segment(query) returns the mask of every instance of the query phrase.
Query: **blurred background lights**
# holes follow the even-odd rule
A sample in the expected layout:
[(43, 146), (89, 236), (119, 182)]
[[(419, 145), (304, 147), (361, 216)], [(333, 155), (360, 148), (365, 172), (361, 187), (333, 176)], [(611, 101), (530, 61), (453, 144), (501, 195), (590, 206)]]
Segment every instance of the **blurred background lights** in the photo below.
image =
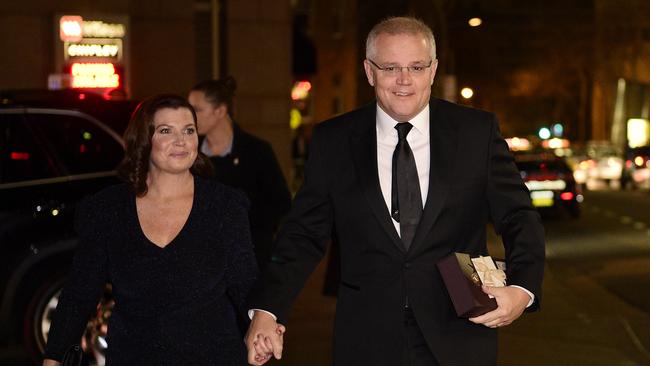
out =
[(564, 130), (563, 126), (560, 122), (553, 124), (552, 128), (553, 132), (553, 135), (556, 137), (562, 137)]
[(465, 88), (462, 88), (460, 93), (463, 98), (468, 99), (472, 98), (474, 94), (473, 90), (472, 89), (468, 87), (463, 87)]
[(551, 133), (550, 129), (546, 127), (539, 128), (538, 135), (540, 138), (545, 140), (551, 137)]
[(628, 146), (632, 148), (639, 147), (647, 145), (650, 141), (650, 121), (647, 119), (636, 118), (632, 118), (627, 120), (627, 134)]
[(477, 27), (481, 25), (482, 23), (482, 19), (478, 17), (474, 17), (468, 20), (468, 24), (472, 27)]
[(292, 100), (303, 100), (307, 98), (312, 87), (311, 83), (308, 81), (299, 81), (294, 84), (294, 85), (291, 92), (291, 96)]

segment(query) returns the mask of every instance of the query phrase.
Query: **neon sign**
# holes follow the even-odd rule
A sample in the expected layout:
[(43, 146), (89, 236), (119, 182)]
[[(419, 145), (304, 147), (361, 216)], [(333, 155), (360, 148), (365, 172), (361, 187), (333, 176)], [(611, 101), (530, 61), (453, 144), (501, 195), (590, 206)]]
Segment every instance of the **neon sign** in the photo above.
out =
[(71, 67), (72, 83), (72, 88), (117, 88), (120, 84), (120, 80), (119, 76), (116, 72), (115, 66), (111, 63), (73, 63)]
[(60, 19), (60, 39), (65, 42), (78, 42), (83, 38), (82, 27), (83, 20), (81, 16), (62, 16)]
[(70, 43), (72, 44), (65, 43), (65, 55), (66, 59), (72, 57), (108, 57), (115, 58), (119, 56), (120, 52), (120, 44), (88, 43)]

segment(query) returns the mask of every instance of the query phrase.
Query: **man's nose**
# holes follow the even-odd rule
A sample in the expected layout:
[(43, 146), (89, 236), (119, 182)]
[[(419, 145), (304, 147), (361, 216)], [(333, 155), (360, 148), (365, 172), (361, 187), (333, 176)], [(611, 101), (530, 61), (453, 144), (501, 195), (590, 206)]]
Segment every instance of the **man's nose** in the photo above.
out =
[(412, 77), (408, 68), (409, 67), (402, 67), (399, 72), (397, 76), (397, 83), (403, 85), (407, 85), (411, 83), (412, 81)]

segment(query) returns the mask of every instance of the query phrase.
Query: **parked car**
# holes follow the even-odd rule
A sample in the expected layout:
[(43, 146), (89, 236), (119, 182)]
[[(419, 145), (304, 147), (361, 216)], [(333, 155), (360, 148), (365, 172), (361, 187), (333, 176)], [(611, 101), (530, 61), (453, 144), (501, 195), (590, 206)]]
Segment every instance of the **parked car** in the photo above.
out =
[(534, 206), (541, 210), (545, 210), (553, 208), (558, 209), (562, 209), (569, 213), (572, 217), (580, 217), (580, 205), (584, 198), (579, 185), (577, 185), (574, 179), (573, 172), (564, 160), (552, 154), (544, 153), (546, 154), (519, 154), (515, 155), (515, 161), (517, 166), (524, 181), (530, 192), (532, 202)]
[[(5, 100), (0, 105), (0, 246), (3, 252), (0, 261), (0, 342), (21, 343), (37, 365), (40, 361), (40, 357), (45, 345), (50, 324), (66, 274), (69, 269), (77, 242), (73, 226), (76, 205), (80, 199), (118, 181), (114, 169), (123, 156), (123, 144), (119, 134), (97, 118), (78, 110), (67, 108), (43, 108), (17, 104)], [(102, 336), (105, 332), (105, 323), (111, 308), (110, 294), (99, 306), (97, 314), (91, 321), (81, 343), (88, 353), (93, 355), (96, 364), (103, 364), (102, 353), (106, 346)], [(130, 112), (125, 108), (120, 121), (112, 120), (113, 125), (126, 125)]]
[(621, 187), (634, 189), (641, 188), (650, 188), (650, 146), (644, 146), (629, 149), (626, 154), (626, 159), (621, 179)]

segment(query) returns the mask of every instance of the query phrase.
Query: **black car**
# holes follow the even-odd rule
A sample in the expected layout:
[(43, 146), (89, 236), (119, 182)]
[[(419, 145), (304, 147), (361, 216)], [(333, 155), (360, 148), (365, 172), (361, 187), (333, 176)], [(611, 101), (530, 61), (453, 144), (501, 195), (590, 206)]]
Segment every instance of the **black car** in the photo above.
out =
[[(46, 340), (52, 315), (77, 243), (73, 227), (75, 208), (78, 200), (118, 181), (114, 170), (123, 156), (123, 144), (119, 134), (97, 118), (75, 109), (43, 108), (9, 103), (5, 101), (0, 108), (0, 251), (0, 343), (22, 343), (28, 353), (38, 364)], [(109, 308), (98, 307), (98, 314), (90, 323), (81, 344), (101, 362), (101, 350), (106, 344), (101, 336), (105, 328), (104, 324)], [(116, 125), (126, 125), (130, 111), (126, 108), (120, 121), (112, 121)]]
[(573, 217), (580, 217), (580, 204), (583, 200), (583, 196), (579, 185), (575, 182), (572, 170), (563, 159), (559, 158), (552, 154), (522, 154), (520, 155), (515, 155), (515, 162), (526, 185), (528, 187), (533, 205), (541, 211), (545, 211), (551, 209), (563, 209)]

